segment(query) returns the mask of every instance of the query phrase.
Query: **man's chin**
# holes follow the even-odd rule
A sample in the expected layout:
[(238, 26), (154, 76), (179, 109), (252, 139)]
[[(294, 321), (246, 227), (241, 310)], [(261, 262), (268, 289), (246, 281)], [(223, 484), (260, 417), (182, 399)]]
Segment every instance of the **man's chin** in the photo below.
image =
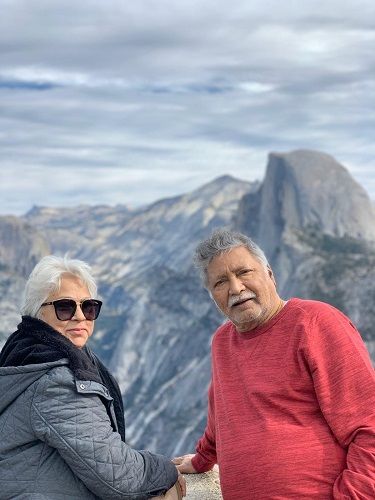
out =
[(261, 316), (261, 312), (260, 310), (258, 314), (246, 314), (240, 315), (243, 317), (234, 317), (233, 316), (232, 321), (236, 327), (237, 330), (241, 332), (244, 331), (248, 331), (253, 329), (257, 327), (260, 323)]

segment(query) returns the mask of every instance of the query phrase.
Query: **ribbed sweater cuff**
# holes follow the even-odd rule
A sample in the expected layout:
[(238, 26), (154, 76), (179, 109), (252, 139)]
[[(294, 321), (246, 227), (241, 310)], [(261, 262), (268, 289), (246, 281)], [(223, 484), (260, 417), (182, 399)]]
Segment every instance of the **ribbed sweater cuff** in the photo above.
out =
[(208, 471), (212, 469), (215, 464), (216, 463), (209, 462), (201, 455), (197, 452), (192, 459), (191, 462), (195, 470), (199, 473), (207, 472)]

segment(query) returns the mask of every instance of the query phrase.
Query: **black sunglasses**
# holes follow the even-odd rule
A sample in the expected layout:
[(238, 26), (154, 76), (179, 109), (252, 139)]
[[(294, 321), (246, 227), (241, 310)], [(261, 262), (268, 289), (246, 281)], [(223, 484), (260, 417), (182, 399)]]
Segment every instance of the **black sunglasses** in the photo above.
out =
[(72, 299), (58, 299), (58, 300), (43, 303), (41, 306), (53, 305), (54, 307), (56, 316), (59, 320), (64, 321), (71, 320), (75, 314), (77, 308), (77, 304), (79, 304), (83, 314), (87, 320), (96, 320), (99, 315), (102, 304), (102, 301), (94, 299), (86, 299), (78, 303)]

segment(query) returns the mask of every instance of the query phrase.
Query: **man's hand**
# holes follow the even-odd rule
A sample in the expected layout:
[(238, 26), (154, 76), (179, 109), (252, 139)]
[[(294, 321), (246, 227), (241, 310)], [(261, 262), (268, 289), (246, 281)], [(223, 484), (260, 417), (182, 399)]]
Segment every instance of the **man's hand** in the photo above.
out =
[(190, 474), (197, 473), (192, 464), (191, 460), (194, 456), (194, 454), (188, 454), (180, 457), (177, 457), (173, 458), (172, 462), (176, 465), (178, 470), (182, 473)]

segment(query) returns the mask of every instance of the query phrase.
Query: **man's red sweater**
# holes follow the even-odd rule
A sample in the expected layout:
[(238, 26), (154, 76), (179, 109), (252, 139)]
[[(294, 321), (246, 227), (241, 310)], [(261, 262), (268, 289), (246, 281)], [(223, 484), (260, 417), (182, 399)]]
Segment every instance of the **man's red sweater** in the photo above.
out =
[(358, 332), (346, 316), (327, 304), (297, 299), (291, 299), (279, 314), (264, 325), (247, 333), (238, 333), (232, 323), (228, 322), (218, 329), (214, 336), (212, 346), (212, 379), (209, 391), (209, 405), (207, 427), (199, 442), (192, 463), (197, 472), (209, 471), (215, 462), (219, 464), (222, 491), (225, 500), (347, 499), (366, 500), (375, 499), (375, 377), (369, 356)]

